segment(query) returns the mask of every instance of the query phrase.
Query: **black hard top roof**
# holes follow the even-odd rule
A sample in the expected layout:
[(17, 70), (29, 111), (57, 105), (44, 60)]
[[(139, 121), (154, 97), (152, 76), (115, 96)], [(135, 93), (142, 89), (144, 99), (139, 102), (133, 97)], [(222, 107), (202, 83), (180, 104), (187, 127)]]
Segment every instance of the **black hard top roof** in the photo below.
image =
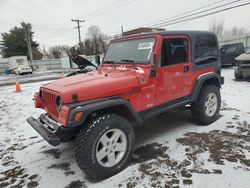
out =
[(214, 33), (210, 31), (194, 30), (173, 30), (169, 31), (163, 31), (153, 32), (149, 32), (138, 34), (126, 36), (114, 39), (112, 41), (119, 39), (124, 39), (132, 37), (142, 36), (153, 35), (160, 35), (164, 36), (171, 35), (187, 35), (191, 37), (191, 38), (200, 34), (208, 34), (216, 36), (215, 33)]

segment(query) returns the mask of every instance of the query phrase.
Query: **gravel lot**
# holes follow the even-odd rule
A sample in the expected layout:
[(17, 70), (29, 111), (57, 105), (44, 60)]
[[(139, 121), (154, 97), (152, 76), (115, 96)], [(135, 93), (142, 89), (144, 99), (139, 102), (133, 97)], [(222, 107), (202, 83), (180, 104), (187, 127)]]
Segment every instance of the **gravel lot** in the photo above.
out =
[(233, 68), (223, 69), (223, 76), (225, 76), (225, 84), (222, 90), (222, 99), (221, 116), (219, 120), (211, 125), (205, 127), (196, 125), (191, 118), (189, 111), (176, 111), (169, 113), (163, 114), (145, 123), (136, 130), (136, 142), (137, 148), (135, 151), (137, 158), (132, 160), (130, 165), (122, 172), (110, 178), (100, 182), (89, 180), (79, 168), (75, 162), (73, 151), (73, 143), (69, 143), (55, 147), (48, 145), (26, 122), (26, 117), (33, 116), (38, 117), (43, 111), (34, 108), (32, 97), (34, 92), (38, 90), (39, 86), (45, 82), (22, 84), (23, 93), (14, 93), (14, 86), (10, 86), (0, 87), (0, 187), (49, 187), (58, 188), (65, 187), (69, 188), (76, 187), (182, 187), (249, 187), (250, 173), (250, 85), (249, 81), (235, 81), (233, 75)]

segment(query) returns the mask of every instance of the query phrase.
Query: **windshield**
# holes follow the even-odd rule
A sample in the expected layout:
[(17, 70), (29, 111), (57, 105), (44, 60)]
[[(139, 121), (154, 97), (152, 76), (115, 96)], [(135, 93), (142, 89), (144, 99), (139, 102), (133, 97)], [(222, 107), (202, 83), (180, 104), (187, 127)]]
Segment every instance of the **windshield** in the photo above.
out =
[(149, 62), (150, 56), (154, 46), (155, 42), (155, 38), (144, 38), (142, 39), (130, 40), (118, 42), (111, 43), (109, 46), (104, 59), (104, 63), (112, 62), (115, 63), (133, 62), (134, 63), (145, 63), (145, 64)]

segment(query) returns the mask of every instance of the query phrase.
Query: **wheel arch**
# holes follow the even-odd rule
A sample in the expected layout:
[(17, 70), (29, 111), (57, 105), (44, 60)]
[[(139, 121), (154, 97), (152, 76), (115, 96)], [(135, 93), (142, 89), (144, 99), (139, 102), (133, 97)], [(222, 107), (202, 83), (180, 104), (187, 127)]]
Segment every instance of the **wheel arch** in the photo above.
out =
[[(91, 120), (92, 118), (101, 113), (114, 113), (124, 117), (128, 119), (131, 123), (135, 123), (140, 122), (142, 121), (139, 115), (138, 114), (130, 104), (129, 102), (123, 99), (119, 98), (115, 99), (109, 99), (88, 104), (80, 106), (71, 110), (71, 113), (69, 117), (69, 123), (68, 121), (69, 126), (80, 126)], [(74, 115), (78, 112), (83, 112), (83, 116), (79, 122), (78, 123), (74, 122)]]
[(204, 86), (208, 84), (215, 85), (220, 88), (223, 83), (222, 82), (224, 81), (221, 81), (221, 77), (216, 73), (208, 73), (204, 74), (198, 77), (197, 82), (196, 80), (196, 85), (191, 96), (191, 102), (195, 102), (197, 100), (201, 90), (203, 86)]

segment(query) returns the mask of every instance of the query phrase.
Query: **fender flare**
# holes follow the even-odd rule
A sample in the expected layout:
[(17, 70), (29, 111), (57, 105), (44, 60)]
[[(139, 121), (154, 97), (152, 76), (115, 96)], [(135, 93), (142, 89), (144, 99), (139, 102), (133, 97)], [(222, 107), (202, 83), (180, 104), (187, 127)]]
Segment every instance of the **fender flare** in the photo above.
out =
[(220, 88), (223, 83), (224, 78), (219, 76), (217, 73), (214, 73), (210, 72), (212, 73), (207, 73), (199, 76), (196, 82), (196, 85), (192, 93), (191, 98), (191, 102), (195, 102), (198, 98), (200, 91), (204, 83), (205, 82), (210, 79), (216, 79), (217, 82), (218, 80), (218, 84)]
[[(71, 109), (68, 120), (68, 126), (71, 127), (79, 126), (84, 124), (88, 116), (95, 112), (102, 110), (108, 109), (113, 107), (122, 106), (126, 108), (135, 120), (137, 122), (141, 122), (142, 120), (140, 116), (139, 115), (130, 104), (129, 102), (121, 98), (115, 98), (111, 99), (107, 99), (94, 101), (90, 103), (85, 104), (73, 105), (78, 107)], [(74, 120), (75, 114), (78, 112), (83, 112), (83, 115), (79, 122), (75, 122)]]

